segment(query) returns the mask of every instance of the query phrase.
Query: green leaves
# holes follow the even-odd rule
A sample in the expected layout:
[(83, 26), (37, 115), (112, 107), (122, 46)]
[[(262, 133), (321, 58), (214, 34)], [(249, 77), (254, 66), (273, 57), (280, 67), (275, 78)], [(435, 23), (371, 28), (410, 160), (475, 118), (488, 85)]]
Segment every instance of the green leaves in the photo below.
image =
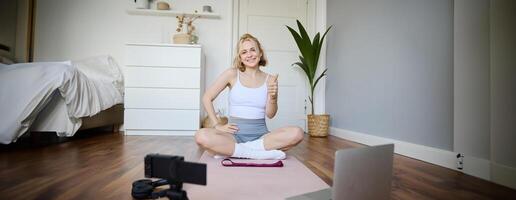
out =
[(292, 65), (296, 65), (303, 69), (308, 79), (310, 85), (311, 91), (311, 96), (308, 97), (312, 105), (312, 114), (313, 112), (313, 94), (316, 86), (319, 81), (322, 77), (326, 75), (327, 68), (315, 79), (316, 76), (317, 66), (320, 54), (320, 51), (326, 35), (331, 28), (331, 26), (329, 27), (321, 38), (319, 33), (316, 34), (312, 42), (305, 29), (298, 19), (296, 20), (299, 31), (299, 33), (290, 27), (286, 26), (292, 35), (296, 43), (301, 54), (299, 57), (300, 61), (292, 64)]
[(322, 77), (326, 75), (326, 73), (327, 69), (326, 68), (316, 80), (313, 86), (313, 89), (311, 90), (315, 90), (315, 88), (317, 84)]

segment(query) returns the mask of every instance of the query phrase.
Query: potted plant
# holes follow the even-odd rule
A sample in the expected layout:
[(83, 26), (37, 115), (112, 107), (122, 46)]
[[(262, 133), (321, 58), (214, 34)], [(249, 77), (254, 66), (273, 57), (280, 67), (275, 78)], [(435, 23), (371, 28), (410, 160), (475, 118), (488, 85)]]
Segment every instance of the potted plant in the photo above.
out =
[(291, 33), (296, 43), (301, 54), (299, 57), (299, 62), (292, 64), (301, 68), (305, 73), (310, 85), (310, 91), (309, 100), (311, 104), (311, 113), (307, 115), (308, 123), (308, 135), (316, 137), (326, 137), (328, 134), (329, 118), (329, 114), (320, 114), (318, 115), (314, 114), (314, 91), (320, 79), (326, 75), (327, 67), (320, 75), (316, 76), (320, 51), (326, 35), (331, 28), (331, 25), (321, 37), (319, 31), (312, 40), (311, 40), (302, 24), (296, 19), (299, 32), (297, 32), (289, 26), (286, 26)]
[[(176, 17), (178, 21), (178, 26), (176, 29), (177, 35), (176, 33), (173, 37), (173, 43), (176, 44), (196, 44), (198, 41), (198, 36), (195, 35), (195, 27), (193, 23), (196, 19), (200, 17), (199, 15), (188, 15), (182, 14), (184, 15), (176, 16)], [(187, 25), (186, 26), (186, 33), (183, 33), (183, 24)], [(197, 11), (194, 12), (197, 13)]]

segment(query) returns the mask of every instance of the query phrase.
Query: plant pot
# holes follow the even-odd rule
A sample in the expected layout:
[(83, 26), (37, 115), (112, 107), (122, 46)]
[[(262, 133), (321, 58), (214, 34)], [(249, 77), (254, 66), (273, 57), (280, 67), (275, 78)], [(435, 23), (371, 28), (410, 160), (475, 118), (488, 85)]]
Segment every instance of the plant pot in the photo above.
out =
[(329, 132), (328, 130), (329, 128), (329, 117), (331, 117), (327, 114), (322, 114), (324, 115), (307, 115), (308, 121), (308, 134), (313, 137), (327, 137)]

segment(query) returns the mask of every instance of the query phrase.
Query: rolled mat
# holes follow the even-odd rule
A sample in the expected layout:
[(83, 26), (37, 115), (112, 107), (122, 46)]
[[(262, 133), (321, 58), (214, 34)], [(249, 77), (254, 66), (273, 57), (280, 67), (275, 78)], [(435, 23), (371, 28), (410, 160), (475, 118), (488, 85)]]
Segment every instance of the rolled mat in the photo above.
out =
[[(199, 162), (207, 164), (207, 185), (203, 186), (188, 184), (184, 184), (184, 190), (188, 192), (188, 197), (193, 200), (204, 199), (247, 199), (284, 199), (289, 197), (319, 190), (329, 188), (327, 184), (299, 161), (295, 157), (287, 155), (286, 159), (282, 161), (284, 165), (283, 167), (224, 167), (221, 163), (221, 159), (217, 159), (205, 152), (201, 157)], [(230, 159), (236, 162), (271, 163), (276, 161), (266, 160)]]

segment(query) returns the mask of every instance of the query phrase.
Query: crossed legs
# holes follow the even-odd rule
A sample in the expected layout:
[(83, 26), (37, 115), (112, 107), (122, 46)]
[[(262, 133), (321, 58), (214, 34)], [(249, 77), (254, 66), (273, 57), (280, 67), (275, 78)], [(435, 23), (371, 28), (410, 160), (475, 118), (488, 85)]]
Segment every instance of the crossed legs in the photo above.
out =
[[(225, 133), (213, 128), (203, 128), (196, 132), (195, 136), (195, 140), (197, 144), (209, 152), (213, 154), (223, 155), (230, 156), (234, 153), (236, 140), (234, 139), (233, 135), (229, 133)], [(265, 150), (287, 150), (296, 145), (302, 141), (304, 132), (301, 128), (294, 126), (289, 126), (273, 130), (269, 133), (265, 134), (263, 138), (265, 142), (263, 142)]]
[(294, 126), (287, 126), (289, 127), (284, 127), (276, 129), (264, 135), (264, 145), (266, 150), (271, 150), (276, 149), (285, 151), (296, 145), (302, 141), (304, 135), (304, 131), (300, 127)]
[(195, 140), (198, 145), (207, 151), (215, 155), (215, 154), (229, 156), (233, 154), (236, 141), (233, 136), (233, 135), (229, 133), (225, 133), (214, 128), (202, 128), (196, 132), (195, 136)]

